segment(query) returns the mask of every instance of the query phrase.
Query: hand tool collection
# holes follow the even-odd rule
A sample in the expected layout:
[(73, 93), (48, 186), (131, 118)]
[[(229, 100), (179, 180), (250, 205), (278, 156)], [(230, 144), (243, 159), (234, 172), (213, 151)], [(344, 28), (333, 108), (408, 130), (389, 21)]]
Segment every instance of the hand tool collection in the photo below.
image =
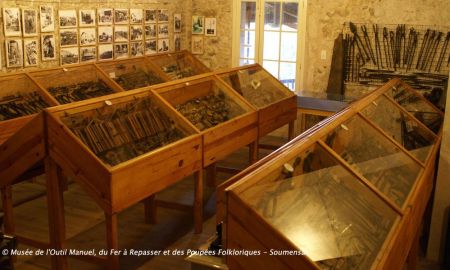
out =
[(14, 95), (6, 96), (0, 99), (0, 121), (8, 120), (11, 119), (40, 112), (49, 105), (42, 99), (42, 98), (39, 94), (35, 92), (30, 93), (19, 93)]

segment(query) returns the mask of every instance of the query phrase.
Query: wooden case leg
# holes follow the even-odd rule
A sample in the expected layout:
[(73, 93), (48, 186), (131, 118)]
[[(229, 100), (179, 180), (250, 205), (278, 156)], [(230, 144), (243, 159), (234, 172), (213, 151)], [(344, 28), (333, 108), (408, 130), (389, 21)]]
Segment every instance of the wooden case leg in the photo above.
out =
[[(117, 214), (109, 214), (105, 212), (106, 227), (107, 247), (108, 251), (111, 252), (111, 250), (118, 251), (118, 245)], [(108, 269), (111, 270), (119, 270), (120, 266), (119, 261), (119, 256), (116, 256), (111, 254), (108, 257)]]
[(8, 185), (1, 188), (2, 203), (4, 216), (4, 233), (9, 234), (13, 235), (15, 233), (15, 229), (13, 216), (13, 212), (12, 191), (12, 186)]
[(293, 139), (294, 137), (295, 125), (295, 121), (291, 121), (290, 123), (289, 121), (288, 128), (288, 139), (289, 141)]
[(155, 224), (157, 223), (157, 215), (156, 198), (156, 194), (154, 194), (144, 200), (145, 221), (146, 223)]
[(216, 163), (213, 163), (206, 167), (206, 178), (207, 186), (215, 188), (217, 185), (217, 176)]
[(203, 172), (200, 168), (200, 170), (194, 173), (195, 189), (194, 205), (193, 209), (194, 211), (194, 215), (195, 233), (198, 233), (197, 234), (202, 232), (203, 216)]
[(406, 270), (413, 270), (417, 269), (417, 262), (419, 254), (420, 244), (420, 233), (422, 230), (423, 229), (419, 229), (414, 239), (410, 250), (407, 257), (407, 265)]
[(258, 148), (259, 140), (257, 140), (255, 141), (249, 145), (249, 163), (251, 164), (255, 163), (258, 159), (258, 153), (259, 149)]
[[(64, 209), (63, 188), (61, 184), (62, 174), (61, 169), (54, 161), (47, 157), (46, 161), (46, 172), (47, 198), (48, 206), (49, 226), (50, 238), (50, 244), (52, 249), (62, 250), (65, 242), (65, 224)], [(65, 256), (52, 256), (52, 269), (63, 270), (68, 268), (67, 259)]]

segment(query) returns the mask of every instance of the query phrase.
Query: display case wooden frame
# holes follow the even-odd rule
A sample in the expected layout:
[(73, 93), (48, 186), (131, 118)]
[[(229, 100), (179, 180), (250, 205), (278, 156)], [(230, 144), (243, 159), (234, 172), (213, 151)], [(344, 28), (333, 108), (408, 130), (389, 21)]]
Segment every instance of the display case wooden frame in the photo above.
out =
[[(173, 110), (187, 121), (198, 132), (203, 136), (203, 167), (206, 167), (222, 159), (231, 153), (242, 147), (256, 143), (258, 131), (257, 120), (257, 112), (243, 99), (228, 86), (214, 76), (206, 74), (180, 80), (176, 82), (163, 84), (154, 87), (153, 91), (167, 103)], [(244, 111), (241, 115), (202, 131), (190, 123), (182, 114), (175, 110), (175, 106), (182, 104), (192, 99), (205, 96), (211, 92), (214, 84), (218, 86), (224, 93), (229, 98)]]
[(85, 82), (89, 82), (93, 81), (97, 82), (101, 80), (114, 92), (108, 95), (116, 93), (123, 92), (123, 90), (109, 78), (93, 63), (89, 63), (87, 64), (81, 64), (68, 67), (61, 67), (30, 72), (28, 73), (35, 83), (45, 90), (51, 97), (56, 105), (60, 104), (51, 94), (48, 90), (51, 87), (57, 87), (73, 85)]
[[(257, 164), (247, 172), (242, 173), (243, 177), (226, 190), (226, 226), (225, 232), (226, 248), (231, 249), (259, 250), (263, 251), (276, 250), (299, 250), (298, 246), (291, 241), (288, 237), (270, 224), (266, 219), (240, 196), (245, 189), (250, 195), (252, 189), (262, 184), (264, 180), (269, 181), (280, 174), (280, 170), (286, 163), (313, 145), (318, 145), (322, 148), (342, 167), (375, 195), (383, 205), (388, 206), (399, 218), (394, 223), (376, 254), (376, 258), (371, 263), (371, 269), (402, 269), (411, 250), (414, 252), (418, 243), (418, 237), (424, 212), (432, 191), (436, 156), (442, 136), (442, 122), (438, 133), (432, 136), (433, 142), (423, 163), (419, 160), (386, 132), (383, 128), (364, 116), (361, 112), (370, 105), (378, 106), (376, 100), (380, 97), (389, 99), (390, 104), (407, 117), (414, 116), (386, 94), (391, 89), (402, 86), (418, 98), (423, 99), (408, 86), (397, 79), (395, 79), (378, 89), (331, 117), (333, 121), (328, 119), (313, 128), (307, 136), (302, 136), (270, 159), (263, 160), (261, 164)], [(374, 130), (379, 137), (398, 148), (400, 154), (409, 158), (420, 170), (416, 175), (403, 204), (399, 205), (392, 200), (391, 196), (387, 196), (372, 183), (365, 178), (362, 173), (328, 146), (329, 142), (322, 141), (325, 136), (337, 128), (348, 129), (343, 123), (355, 117), (360, 118)], [(280, 265), (284, 269), (322, 269), (307, 256), (270, 256), (262, 254), (261, 256), (227, 256), (226, 260), (230, 269), (281, 269)], [(443, 113), (429, 103), (428, 105), (435, 113), (443, 117)], [(417, 119), (412, 118), (417, 127), (425, 129), (427, 127), (421, 124)], [(427, 133), (432, 132), (428, 128)]]
[[(64, 105), (49, 109), (46, 115), (50, 162), (48, 167), (53, 169), (49, 173), (52, 177), (51, 185), (48, 189), (54, 205), (50, 218), (50, 223), (52, 234), (52, 247), (57, 248), (62, 248), (64, 244), (64, 222), (62, 193), (58, 173), (61, 170), (81, 185), (94, 200), (105, 211), (107, 232), (107, 248), (118, 249), (117, 228), (117, 213), (132, 205), (141, 201), (184, 178), (189, 175), (194, 174), (195, 178), (195, 193), (194, 208), (195, 230), (200, 233), (202, 224), (202, 138), (189, 124), (148, 90), (134, 90), (117, 94), (112, 97), (101, 97), (72, 104)], [(107, 103), (113, 105), (131, 102), (142, 97), (149, 97), (153, 103), (173, 120), (178, 127), (186, 132), (187, 136), (179, 140), (112, 167), (103, 162), (77, 137), (70, 130), (58, 117), (77, 113), (88, 112), (92, 110), (101, 110)], [(108, 269), (119, 269), (118, 256), (109, 256), (108, 261)], [(68, 266), (64, 258), (55, 258), (56, 269), (64, 269)]]
[(285, 96), (272, 102), (262, 105), (255, 104), (248, 98), (241, 94), (258, 112), (258, 120), (259, 132), (258, 137), (260, 138), (277, 129), (287, 124), (289, 125), (288, 138), (289, 140), (293, 138), (294, 128), (294, 123), (297, 117), (297, 101), (295, 93), (291, 91), (285, 86), (262, 67), (258, 64), (253, 64), (251, 65), (224, 70), (222, 70), (215, 73), (220, 79), (225, 81), (229, 86), (239, 93), (239, 89), (234, 89), (232, 85), (227, 81), (225, 77), (230, 74), (236, 74), (246, 72), (261, 72), (265, 78), (259, 78), (255, 87), (269, 85), (265, 87), (272, 92)]
[[(158, 66), (161, 71), (165, 73), (170, 80), (174, 80), (178, 79), (197, 75), (210, 72), (212, 71), (208, 68), (201, 62), (193, 56), (189, 51), (183, 50), (183, 51), (158, 54), (147, 56), (145, 57), (156, 66)], [(177, 76), (177, 74), (171, 74), (164, 71), (170, 66), (178, 68), (176, 69), (185, 68), (189, 68), (192, 73), (188, 76), (180, 75), (182, 76)]]
[(151, 61), (147, 61), (145, 57), (139, 57), (137, 58), (133, 58), (127, 59), (117, 60), (106, 62), (102, 62), (96, 63), (96, 66), (108, 77), (112, 80), (115, 85), (123, 91), (132, 90), (134, 89), (126, 89), (114, 80), (114, 78), (133, 71), (137, 68), (141, 69), (148, 74), (151, 73), (157, 76), (164, 82), (170, 81), (165, 73), (158, 67), (154, 65)]

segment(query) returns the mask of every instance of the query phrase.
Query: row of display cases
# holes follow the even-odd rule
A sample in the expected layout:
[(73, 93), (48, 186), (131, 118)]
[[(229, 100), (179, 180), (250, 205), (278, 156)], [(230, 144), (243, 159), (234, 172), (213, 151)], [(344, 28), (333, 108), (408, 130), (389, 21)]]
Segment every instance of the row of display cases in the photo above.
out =
[[(194, 206), (195, 230), (200, 233), (202, 222), (202, 170), (240, 148), (257, 142), (258, 137), (294, 121), (296, 117), (296, 96), (260, 66), (254, 65), (208, 73), (170, 82), (164, 82), (138, 89), (125, 91), (115, 78), (139, 70), (148, 74), (153, 64), (146, 57), (109, 63), (101, 67), (97, 64), (83, 65), (62, 69), (43, 70), (1, 77), (6, 86), (12, 76), (17, 79), (12, 90), (3, 96), (34, 92), (49, 105), (44, 112), (2, 121), (3, 141), (1, 145), (0, 174), (4, 205), (10, 205), (8, 212), (12, 212), (12, 205), (7, 200), (11, 185), (25, 172), (39, 163), (45, 163), (49, 205), (51, 246), (58, 249), (64, 246), (64, 228), (62, 174), (69, 176), (79, 183), (104, 211), (106, 219), (108, 248), (117, 248), (117, 213), (138, 202), (151, 198), (153, 203), (155, 193), (190, 175), (194, 175), (196, 185)], [(103, 96), (94, 95), (87, 100), (76, 101), (77, 96), (85, 96), (85, 87), (79, 93), (71, 87), (92, 81), (101, 82), (113, 92)], [(54, 269), (63, 269), (67, 266), (64, 258), (54, 258)], [(56, 87), (64, 88), (71, 98), (63, 98), (54, 94)], [(113, 256), (108, 261), (110, 269), (118, 269), (118, 258)], [(29, 111), (34, 102), (24, 107), (14, 104), (13, 109)], [(12, 215), (8, 215), (4, 222), (11, 224)], [(68, 104), (56, 106), (66, 100)]]
[(443, 113), (414, 90), (398, 79), (394, 79), (311, 129), (276, 152), (245, 170), (224, 188), (226, 195), (225, 202), (226, 208), (221, 210), (225, 226), (223, 238), (227, 249), (261, 251), (261, 256), (226, 256), (226, 264), (232, 269), (402, 269), (413, 246), (417, 244), (424, 212), (432, 191), (436, 159), (442, 135)]

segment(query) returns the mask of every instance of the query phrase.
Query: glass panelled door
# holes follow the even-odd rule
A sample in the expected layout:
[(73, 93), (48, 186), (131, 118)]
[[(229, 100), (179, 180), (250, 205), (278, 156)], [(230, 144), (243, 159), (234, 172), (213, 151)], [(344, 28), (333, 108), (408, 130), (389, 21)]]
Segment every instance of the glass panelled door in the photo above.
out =
[(252, 64), (256, 62), (256, 35), (257, 31), (256, 16), (257, 10), (256, 5), (258, 4), (254, 1), (241, 1), (240, 6), (240, 56), (239, 65)]

